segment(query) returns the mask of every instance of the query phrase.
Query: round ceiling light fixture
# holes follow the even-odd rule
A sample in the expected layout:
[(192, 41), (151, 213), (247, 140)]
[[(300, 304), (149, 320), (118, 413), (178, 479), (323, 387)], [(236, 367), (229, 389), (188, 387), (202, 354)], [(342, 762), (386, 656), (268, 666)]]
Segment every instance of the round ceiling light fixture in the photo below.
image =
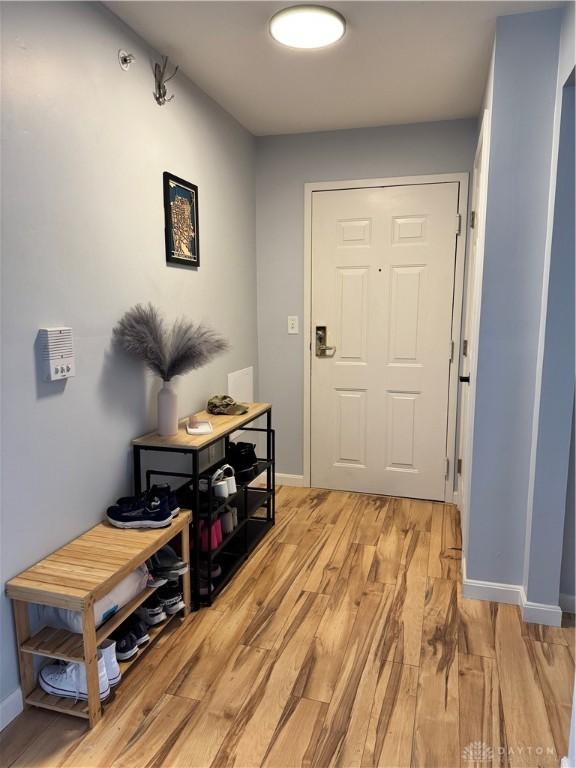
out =
[(345, 33), (346, 23), (342, 15), (328, 7), (315, 5), (299, 5), (286, 8), (275, 14), (270, 21), (270, 33), (275, 40), (285, 46), (302, 49), (313, 49), (326, 47), (340, 40)]

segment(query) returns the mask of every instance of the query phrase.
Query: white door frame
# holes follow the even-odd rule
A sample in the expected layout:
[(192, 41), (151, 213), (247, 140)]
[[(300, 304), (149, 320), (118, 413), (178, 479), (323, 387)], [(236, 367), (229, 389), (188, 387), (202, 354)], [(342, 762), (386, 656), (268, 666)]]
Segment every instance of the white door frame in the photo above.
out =
[(474, 167), (478, 167), (477, 198), (474, 202), (475, 208), (476, 246), (474, 266), (474, 273), (470, 278), (467, 288), (468, 292), (467, 300), (472, 302), (473, 310), (470, 320), (469, 337), (469, 368), (470, 376), (466, 423), (461, 423), (460, 428), (463, 432), (463, 460), (465, 468), (464, 482), (458, 500), (462, 517), (463, 561), (464, 576), (469, 540), (469, 523), (472, 474), (473, 442), (475, 414), (476, 386), (476, 377), (478, 366), (478, 354), (484, 258), (485, 226), (487, 204), (491, 127), (491, 112), (487, 108), (483, 114), (475, 154)]
[(456, 432), (458, 397), (458, 377), (462, 311), (463, 284), (466, 247), (469, 173), (449, 173), (417, 176), (305, 183), (304, 188), (304, 320), (303, 324), (304, 342), (303, 473), (305, 487), (310, 487), (311, 479), (311, 366), (312, 344), (311, 311), (312, 291), (312, 196), (315, 191), (334, 190), (457, 182), (460, 186), (458, 212), (461, 218), (460, 234), (457, 238), (456, 249), (454, 295), (452, 322), (452, 337), (454, 349), (450, 370), (447, 436), (447, 455), (449, 467), (445, 485), (445, 501), (452, 502), (454, 497), (456, 460)]

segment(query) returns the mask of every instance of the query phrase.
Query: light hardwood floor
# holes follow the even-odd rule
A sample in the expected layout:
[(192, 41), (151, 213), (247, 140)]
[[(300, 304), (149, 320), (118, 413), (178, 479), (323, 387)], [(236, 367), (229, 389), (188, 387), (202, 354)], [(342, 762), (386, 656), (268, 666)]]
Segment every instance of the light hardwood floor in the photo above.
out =
[(31, 709), (22, 714), (0, 735), (1, 768), (43, 766), (153, 768), (227, 766), (292, 768), (299, 765), (326, 767), (418, 766), (424, 768), (493, 768), (497, 766), (554, 766), (566, 754), (574, 669), (574, 627), (556, 629), (523, 624), (517, 607), (463, 599), (460, 584), (460, 529), (457, 511), (451, 505), (305, 489), (280, 488), (276, 527), (211, 609), (205, 609), (164, 634), (122, 682), (102, 721), (89, 733), (81, 720)]

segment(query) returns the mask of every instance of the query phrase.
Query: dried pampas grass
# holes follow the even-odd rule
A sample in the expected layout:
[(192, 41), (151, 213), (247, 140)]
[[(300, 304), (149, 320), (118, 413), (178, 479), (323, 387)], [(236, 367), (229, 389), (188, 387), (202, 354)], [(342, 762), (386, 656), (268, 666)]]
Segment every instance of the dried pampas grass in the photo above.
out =
[(228, 343), (223, 337), (203, 324), (196, 324), (182, 318), (176, 321), (168, 333), (158, 310), (151, 304), (144, 306), (139, 304), (125, 313), (113, 331), (113, 337), (116, 344), (130, 354), (140, 358), (151, 371), (166, 381), (195, 369), (202, 367), (218, 354), (228, 349)]

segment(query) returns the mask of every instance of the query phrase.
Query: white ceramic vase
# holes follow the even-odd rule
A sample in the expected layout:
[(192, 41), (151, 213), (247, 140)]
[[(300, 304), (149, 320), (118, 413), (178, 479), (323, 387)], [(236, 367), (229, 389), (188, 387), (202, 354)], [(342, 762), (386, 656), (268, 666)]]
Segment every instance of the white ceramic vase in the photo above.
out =
[(177, 434), (178, 430), (178, 410), (177, 395), (174, 389), (171, 381), (164, 381), (162, 387), (158, 393), (157, 405), (158, 427), (158, 433), (162, 436), (171, 436)]

